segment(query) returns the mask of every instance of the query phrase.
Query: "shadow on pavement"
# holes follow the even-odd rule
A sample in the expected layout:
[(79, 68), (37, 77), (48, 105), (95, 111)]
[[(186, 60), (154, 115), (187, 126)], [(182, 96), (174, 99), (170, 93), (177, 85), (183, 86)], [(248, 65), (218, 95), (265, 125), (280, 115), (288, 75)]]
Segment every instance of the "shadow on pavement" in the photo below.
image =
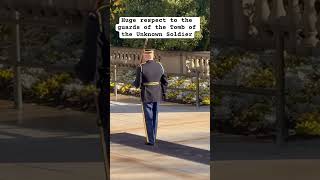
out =
[[(44, 138), (40, 138), (28, 137), (10, 133), (5, 133), (0, 131), (0, 159), (0, 163), (24, 163), (41, 162), (45, 163), (52, 162), (103, 162), (103, 158), (100, 149), (99, 138), (74, 138), (70, 137)], [(11, 138), (2, 138), (1, 136), (7, 136)]]
[(286, 144), (282, 145), (277, 145), (270, 140), (260, 140), (253, 137), (248, 137), (228, 135), (212, 135), (214, 144), (213, 142), (212, 148), (211, 155), (214, 161), (242, 160), (284, 160), (307, 159), (320, 159), (320, 139), (306, 140), (302, 140), (290, 141)]
[(211, 164), (210, 163), (210, 151), (183, 145), (165, 141), (159, 140), (157, 140), (157, 144), (154, 146), (148, 146), (144, 144), (145, 140), (145, 137), (133, 134), (127, 133), (117, 133), (115, 134), (111, 134), (111, 142), (144, 150), (165, 155), (174, 157), (199, 163), (207, 165)]
[(45, 163), (56, 162), (103, 162), (103, 158), (98, 134), (98, 130), (94, 116), (85, 117), (80, 114), (69, 114), (58, 113), (46, 116), (42, 114), (41, 117), (34, 117), (38, 114), (23, 116), (23, 122), (18, 124), (14, 119), (14, 115), (10, 121), (0, 122), (0, 163), (24, 163), (41, 162)]

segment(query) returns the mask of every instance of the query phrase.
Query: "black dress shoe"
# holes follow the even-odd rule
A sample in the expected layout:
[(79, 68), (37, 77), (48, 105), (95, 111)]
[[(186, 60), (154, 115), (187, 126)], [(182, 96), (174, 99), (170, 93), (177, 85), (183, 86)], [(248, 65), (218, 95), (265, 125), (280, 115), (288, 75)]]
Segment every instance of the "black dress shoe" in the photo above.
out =
[(146, 141), (145, 145), (153, 146), (155, 145), (151, 143), (147, 143)]

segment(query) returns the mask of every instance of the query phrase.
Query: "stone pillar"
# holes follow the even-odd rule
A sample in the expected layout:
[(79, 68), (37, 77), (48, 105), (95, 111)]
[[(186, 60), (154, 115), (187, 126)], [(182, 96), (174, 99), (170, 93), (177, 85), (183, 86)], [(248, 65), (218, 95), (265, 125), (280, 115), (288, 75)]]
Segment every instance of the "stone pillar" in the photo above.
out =
[(268, 21), (270, 14), (270, 8), (268, 2), (268, 0), (256, 0), (255, 3), (255, 10), (256, 8), (255, 17), (255, 23), (260, 25), (261, 24), (266, 24)]
[(233, 15), (233, 25), (235, 29), (234, 34), (234, 40), (238, 41), (242, 41), (247, 40), (248, 36), (249, 26), (249, 21), (248, 17), (245, 16), (243, 10), (243, 1), (241, 0), (235, 0), (237, 1), (233, 1), (233, 9), (232, 7)]
[(215, 32), (214, 33), (214, 39), (218, 40), (229, 41), (233, 39), (233, 29), (234, 31), (233, 23), (232, 0), (214, 0), (216, 1), (210, 3), (215, 3), (213, 6), (214, 10), (211, 10), (211, 17), (213, 22), (214, 20), (214, 26), (213, 28)]
[(268, 38), (267, 35), (264, 30), (263, 26), (268, 23), (269, 18), (270, 14), (270, 8), (268, 2), (268, 0), (256, 0), (255, 3), (255, 11), (254, 24), (256, 27), (258, 31), (259, 36), (262, 38)]
[(284, 8), (283, 0), (273, 0), (272, 8), (270, 16), (270, 21), (272, 22), (277, 20), (282, 17), (285, 17), (286, 16), (286, 12)]
[[(15, 47), (14, 56), (11, 57), (15, 57), (15, 61), (17, 64), (15, 67), (15, 75), (14, 92), (15, 96), (14, 97), (15, 102), (15, 106), (17, 110), (21, 111), (23, 107), (23, 98), (22, 85), (21, 72), (21, 68), (18, 63), (22, 62), (21, 61), (21, 30), (20, 23), (16, 23), (18, 24), (15, 24), (15, 34), (14, 38), (15, 42)], [(20, 19), (20, 13), (17, 11), (14, 12), (15, 18), (18, 22)]]
[(292, 0), (288, 1), (288, 9), (287, 18), (286, 18), (290, 23), (289, 28), (290, 26), (289, 37), (289, 47), (295, 51), (297, 44), (297, 30), (301, 22), (301, 18), (302, 18), (301, 14), (301, 10), (299, 6), (299, 0)]
[[(320, 31), (320, 12), (318, 15), (316, 25), (318, 34)], [(320, 41), (318, 41), (317, 46), (319, 49), (320, 45)]]
[(205, 60), (205, 66), (206, 68), (205, 73), (206, 71), (206, 76), (208, 76), (209, 78), (210, 74), (210, 60), (208, 59)]
[(303, 28), (305, 36), (305, 38), (303, 41), (303, 45), (309, 47), (313, 47), (316, 45), (318, 41), (316, 37), (317, 35), (317, 29), (316, 25), (317, 19), (317, 13), (315, 7), (315, 0), (304, 0), (304, 4), (303, 21)]

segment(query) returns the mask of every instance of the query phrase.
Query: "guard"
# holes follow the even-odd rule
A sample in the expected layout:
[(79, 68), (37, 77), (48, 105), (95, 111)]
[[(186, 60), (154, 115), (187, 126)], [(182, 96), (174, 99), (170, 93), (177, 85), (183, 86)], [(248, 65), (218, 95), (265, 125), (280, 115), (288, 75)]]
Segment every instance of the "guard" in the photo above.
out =
[(157, 131), (158, 118), (159, 104), (163, 98), (165, 99), (166, 88), (168, 85), (167, 77), (164, 70), (163, 66), (158, 62), (154, 61), (154, 50), (150, 49), (144, 51), (144, 55), (143, 58), (145, 62), (142, 63), (138, 66), (136, 74), (136, 78), (134, 82), (135, 87), (141, 89), (141, 94), (142, 108), (144, 119), (145, 128), (146, 134), (146, 145), (154, 145), (156, 141)]
[(110, 32), (109, 23), (110, 16), (109, 15), (109, 6), (108, 1), (104, 0), (97, 0), (94, 10), (90, 11), (86, 20), (87, 23), (85, 33), (84, 45), (84, 49), (83, 54), (79, 62), (75, 67), (75, 72), (79, 79), (86, 83), (95, 83), (99, 92), (94, 94), (97, 108), (98, 116), (97, 123), (100, 130), (101, 144), (104, 157), (105, 170), (106, 174), (106, 179), (110, 180), (110, 148), (109, 144), (110, 138), (110, 116), (108, 111), (110, 103), (110, 86), (109, 88), (110, 80), (109, 70), (110, 62), (110, 51), (109, 47), (110, 41), (109, 36)]

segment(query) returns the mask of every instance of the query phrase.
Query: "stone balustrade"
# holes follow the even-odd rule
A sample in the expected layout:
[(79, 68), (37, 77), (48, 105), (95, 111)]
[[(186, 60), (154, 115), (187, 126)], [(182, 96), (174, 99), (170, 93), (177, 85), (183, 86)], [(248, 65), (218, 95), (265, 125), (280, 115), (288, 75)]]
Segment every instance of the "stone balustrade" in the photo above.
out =
[[(165, 68), (167, 72), (171, 74), (190, 75), (197, 73), (202, 77), (209, 77), (209, 68), (210, 70), (209, 64), (210, 54), (208, 51), (198, 52), (193, 52), (171, 51), (158, 51), (158, 49), (155, 53), (155, 59), (161, 62)], [(131, 67), (133, 68), (140, 64), (141, 58), (142, 49), (129, 48), (115, 47), (111, 47), (110, 51), (111, 55), (111, 64), (119, 66)]]
[(312, 52), (319, 51), (320, 43), (319, 39), (320, 31), (320, 0), (235, 0), (215, 0), (214, 3), (215, 3), (212, 17), (220, 17), (214, 19), (215, 40), (226, 43), (231, 42), (234, 44), (239, 44), (248, 48), (259, 48), (272, 47), (273, 43), (273, 39), (275, 32), (278, 28), (286, 33), (285, 45), (287, 49), (297, 52), (298, 51), (305, 52), (306, 49), (312, 49)]
[(196, 73), (198, 72), (203, 76), (209, 77), (210, 71), (210, 66), (209, 62), (210, 60), (209, 56), (211, 56), (207, 53), (205, 53), (201, 55), (194, 53), (185, 53), (183, 59), (185, 59), (185, 66), (188, 74), (189, 73)]

